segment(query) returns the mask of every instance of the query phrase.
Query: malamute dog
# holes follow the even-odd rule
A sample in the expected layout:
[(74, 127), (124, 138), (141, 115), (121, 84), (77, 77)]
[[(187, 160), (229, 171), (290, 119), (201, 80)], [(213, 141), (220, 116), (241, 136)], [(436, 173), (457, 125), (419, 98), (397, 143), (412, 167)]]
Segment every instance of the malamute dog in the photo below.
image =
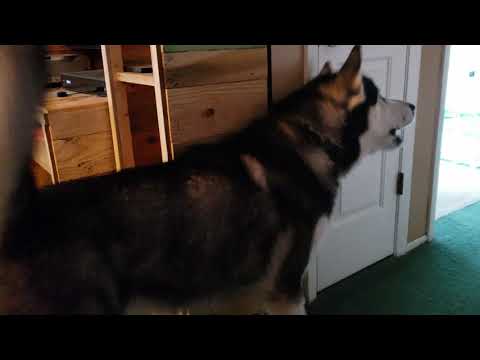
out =
[(2, 173), (1, 187), (2, 235), (0, 254), (0, 314), (125, 314), (140, 299), (173, 307), (189, 307), (201, 304), (231, 310), (241, 301), (253, 305), (252, 312), (263, 309), (272, 314), (305, 314), (302, 285), (312, 246), (313, 232), (317, 222), (330, 217), (339, 181), (360, 158), (376, 151), (398, 147), (402, 141), (395, 132), (413, 121), (414, 105), (383, 98), (372, 80), (361, 75), (361, 48), (356, 45), (340, 71), (334, 73), (328, 63), (316, 78), (277, 104), (268, 116), (253, 121), (249, 127), (217, 143), (195, 146), (169, 164), (128, 170), (116, 174), (65, 183), (38, 191), (34, 187), (31, 174), (26, 171), (31, 144), (14, 131), (33, 128), (30, 118), (41, 95), (40, 65), (34, 67), (31, 48), (3, 47), (0, 60), (10, 64), (13, 82), (0, 81), (0, 104), (4, 104), (1, 129), (12, 129), (10, 147), (8, 173)]

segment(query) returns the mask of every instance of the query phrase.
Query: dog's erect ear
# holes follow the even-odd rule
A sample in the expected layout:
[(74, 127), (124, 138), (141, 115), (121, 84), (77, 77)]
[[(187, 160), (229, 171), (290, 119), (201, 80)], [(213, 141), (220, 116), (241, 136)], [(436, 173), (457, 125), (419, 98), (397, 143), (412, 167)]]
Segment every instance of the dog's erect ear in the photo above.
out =
[(350, 84), (356, 79), (359, 74), (361, 67), (362, 60), (361, 51), (361, 45), (356, 45), (352, 50), (349, 56), (344, 64), (338, 74), (346, 84)]
[(344, 124), (345, 114), (345, 110), (351, 110), (366, 99), (365, 98), (362, 84), (361, 67), (361, 46), (355, 46), (352, 50), (348, 58), (340, 70), (335, 75), (335, 77), (319, 83), (318, 91), (323, 98), (319, 103), (322, 110), (323, 126), (327, 128), (334, 129), (341, 128)]
[(331, 65), (329, 61), (327, 61), (324, 65), (322, 69), (319, 74), (320, 76), (331, 75), (333, 71), (332, 70)]

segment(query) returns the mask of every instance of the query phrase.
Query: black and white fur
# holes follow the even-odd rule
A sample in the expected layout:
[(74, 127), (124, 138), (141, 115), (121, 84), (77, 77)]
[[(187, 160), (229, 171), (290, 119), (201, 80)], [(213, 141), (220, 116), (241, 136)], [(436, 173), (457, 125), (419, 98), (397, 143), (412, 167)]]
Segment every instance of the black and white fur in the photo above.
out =
[[(3, 187), (9, 196), (0, 251), (0, 313), (43, 314), (97, 313), (118, 314), (137, 312), (138, 307), (161, 304), (171, 308), (183, 307), (209, 309), (214, 313), (255, 312), (262, 308), (273, 314), (301, 314), (305, 312), (302, 285), (312, 246), (313, 232), (318, 221), (325, 221), (331, 214), (339, 180), (363, 156), (376, 151), (398, 146), (400, 141), (395, 132), (413, 120), (413, 105), (383, 99), (372, 81), (360, 75), (361, 60), (360, 47), (355, 47), (341, 70), (334, 74), (327, 65), (319, 76), (277, 104), (268, 116), (253, 121), (249, 127), (217, 143), (194, 146), (173, 162), (164, 165), (134, 169), (111, 175), (65, 183), (39, 191), (34, 188), (29, 172), (15, 170), (16, 188)], [(31, 122), (13, 112), (11, 123), (20, 128)], [(31, 112), (39, 98), (30, 95), (28, 108)], [(13, 52), (11, 62), (22, 56)], [(32, 149), (24, 143), (19, 150)]]

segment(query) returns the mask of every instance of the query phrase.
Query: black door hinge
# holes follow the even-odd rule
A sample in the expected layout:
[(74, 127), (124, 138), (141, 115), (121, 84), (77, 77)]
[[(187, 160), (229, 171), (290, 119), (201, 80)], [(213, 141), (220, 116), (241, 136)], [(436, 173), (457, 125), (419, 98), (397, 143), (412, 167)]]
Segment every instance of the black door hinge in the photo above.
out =
[(396, 190), (397, 195), (403, 195), (404, 179), (404, 174), (401, 172), (399, 172), (397, 178), (397, 192)]

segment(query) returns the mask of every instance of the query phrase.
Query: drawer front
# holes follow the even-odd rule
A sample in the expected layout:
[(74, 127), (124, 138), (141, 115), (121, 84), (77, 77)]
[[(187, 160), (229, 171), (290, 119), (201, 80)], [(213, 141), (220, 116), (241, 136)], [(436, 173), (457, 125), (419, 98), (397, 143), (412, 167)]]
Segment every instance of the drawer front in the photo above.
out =
[(255, 117), (267, 114), (267, 84), (265, 80), (255, 80), (234, 83), (220, 84), (174, 89), (168, 90), (169, 106), (171, 119), (172, 137), (175, 146), (185, 145), (212, 140), (245, 127)]
[(63, 139), (53, 140), (53, 146), (59, 181), (65, 181), (115, 172), (115, 162), (112, 141), (112, 137), (110, 132), (103, 132), (94, 134)]
[(67, 109), (60, 111), (52, 112), (48, 114), (48, 120), (53, 140), (62, 139), (79, 136), (89, 135), (97, 133), (106, 132), (110, 131), (110, 125), (108, 107), (104, 105), (85, 108), (73, 109)]

